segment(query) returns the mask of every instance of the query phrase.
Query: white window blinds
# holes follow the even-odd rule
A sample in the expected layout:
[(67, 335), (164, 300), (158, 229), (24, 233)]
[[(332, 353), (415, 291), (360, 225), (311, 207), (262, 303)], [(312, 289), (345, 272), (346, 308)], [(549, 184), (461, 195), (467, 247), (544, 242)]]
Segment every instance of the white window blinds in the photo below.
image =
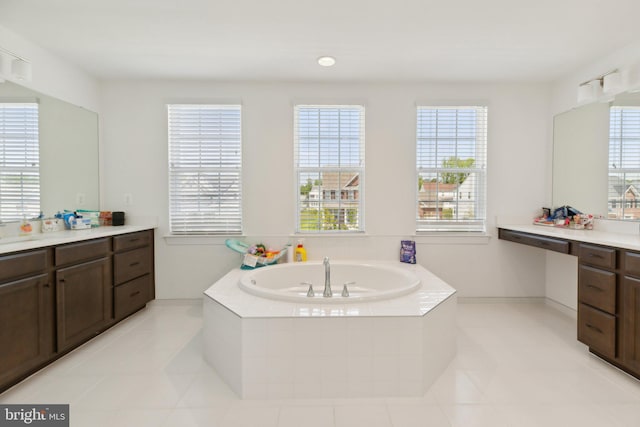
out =
[(640, 107), (626, 106), (611, 106), (610, 111), (609, 162), (608, 193), (608, 217), (620, 219), (640, 219)]
[(170, 230), (172, 234), (240, 234), (242, 230), (241, 181), (242, 164), (241, 133), (241, 107), (237, 105), (174, 105), (168, 105), (169, 143), (169, 182)]
[(39, 140), (38, 113), (38, 103), (4, 103), (0, 102), (0, 221), (13, 221), (40, 216)]
[(297, 218), (296, 232), (309, 233), (363, 231), (364, 175), (364, 106), (333, 106), (297, 105), (294, 114), (294, 133)]
[(486, 157), (487, 135), (487, 106), (428, 107), (417, 108), (417, 171), (418, 181), (417, 204), (417, 231), (484, 231), (486, 212)]

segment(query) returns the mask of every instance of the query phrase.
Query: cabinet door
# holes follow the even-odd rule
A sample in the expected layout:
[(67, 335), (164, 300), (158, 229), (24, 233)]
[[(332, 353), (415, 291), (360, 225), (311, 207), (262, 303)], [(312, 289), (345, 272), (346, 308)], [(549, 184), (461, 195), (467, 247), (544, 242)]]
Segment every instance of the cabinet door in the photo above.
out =
[(42, 274), (37, 276), (0, 285), (0, 391), (3, 386), (27, 374), (50, 357), (53, 351), (53, 334), (49, 326), (52, 322), (53, 311), (51, 307), (46, 306), (47, 301), (52, 302), (49, 294), (51, 287), (48, 274)]
[(62, 351), (79, 343), (97, 334), (103, 330), (111, 323), (113, 318), (112, 308), (113, 300), (112, 289), (111, 258), (104, 258), (98, 260), (77, 265), (58, 270), (56, 276), (58, 351)]
[(625, 276), (623, 283), (623, 309), (621, 314), (622, 320), (622, 329), (621, 334), (623, 346), (622, 352), (623, 362), (629, 369), (637, 374), (640, 374), (640, 280)]

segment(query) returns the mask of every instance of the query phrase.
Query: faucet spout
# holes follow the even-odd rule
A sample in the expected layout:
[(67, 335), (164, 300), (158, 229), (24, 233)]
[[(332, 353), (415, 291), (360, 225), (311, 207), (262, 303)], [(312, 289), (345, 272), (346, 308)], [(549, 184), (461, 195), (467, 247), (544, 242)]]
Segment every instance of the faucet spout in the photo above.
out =
[(325, 282), (323, 294), (323, 297), (332, 297), (332, 293), (330, 279), (330, 266), (329, 257), (325, 257), (323, 261), (323, 263), (325, 271)]

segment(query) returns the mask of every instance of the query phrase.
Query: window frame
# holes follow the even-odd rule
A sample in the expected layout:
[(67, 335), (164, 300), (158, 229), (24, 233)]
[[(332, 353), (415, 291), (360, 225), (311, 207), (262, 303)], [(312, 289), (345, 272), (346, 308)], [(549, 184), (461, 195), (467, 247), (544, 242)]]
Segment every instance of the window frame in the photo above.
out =
[[(242, 105), (237, 103), (169, 103), (167, 107), (168, 140), (169, 218), (169, 233), (173, 236), (219, 236), (242, 235), (243, 231), (243, 194), (242, 190), (243, 174), (243, 158)], [(172, 142), (172, 109), (178, 110), (185, 109), (194, 109), (200, 112), (207, 111), (219, 112), (220, 115), (227, 114), (233, 115), (237, 114), (237, 119), (230, 119), (226, 121), (221, 117), (208, 124), (212, 126), (218, 126), (217, 131), (206, 134), (201, 132), (196, 135), (209, 139), (210, 144), (208, 151), (213, 152), (217, 151), (221, 154), (217, 158), (212, 154), (205, 158), (199, 156), (200, 165), (178, 167), (174, 165), (172, 150), (176, 148)], [(217, 201), (218, 206), (208, 211), (209, 222), (203, 221), (199, 227), (197, 217), (192, 221), (182, 221), (182, 226), (177, 226), (180, 222), (176, 217), (175, 204), (179, 202), (173, 199), (181, 193), (173, 180), (182, 173), (198, 176), (197, 180), (199, 186), (201, 174), (207, 174), (211, 177), (218, 175), (218, 186), (213, 187), (219, 195), (223, 193), (219, 185), (224, 182), (234, 189), (226, 200), (221, 197), (216, 198), (212, 195), (212, 200)], [(225, 208), (231, 211), (230, 220), (226, 222), (216, 218)], [(194, 203), (199, 204), (202, 197), (202, 192), (199, 187)], [(234, 151), (234, 155), (224, 159), (222, 154), (229, 150)], [(203, 212), (200, 208), (185, 211), (194, 213)], [(198, 127), (203, 127), (203, 121), (200, 119)], [(202, 163), (211, 163), (203, 167)], [(232, 128), (223, 130), (223, 127)], [(202, 140), (200, 144), (202, 150)]]
[[(365, 232), (365, 200), (364, 196), (365, 170), (365, 106), (360, 104), (296, 104), (294, 108), (294, 136), (293, 140), (294, 152), (295, 218), (295, 234), (311, 234), (315, 235), (342, 234), (356, 234)], [(300, 166), (300, 114), (303, 109), (314, 110), (325, 110), (336, 109), (355, 110), (358, 114), (358, 166), (351, 165), (347, 166)], [(341, 200), (340, 194), (341, 188), (326, 188), (318, 187), (318, 198), (308, 196), (307, 203), (317, 206), (318, 224), (318, 229), (303, 228), (301, 222), (302, 210), (302, 200), (300, 192), (301, 186), (307, 184), (302, 182), (302, 174), (317, 174), (319, 178), (322, 173), (344, 173), (354, 173), (349, 182), (357, 176), (358, 181), (356, 193), (358, 198)], [(340, 216), (335, 218), (337, 229), (322, 229), (324, 225), (320, 219), (320, 210), (331, 211), (336, 208), (329, 203), (329, 207), (323, 207), (324, 202), (336, 202), (338, 211), (342, 209), (344, 213), (342, 217), (344, 226), (348, 227), (351, 222), (346, 218), (353, 218), (348, 212), (354, 209), (353, 203), (357, 201), (357, 229), (340, 229)], [(338, 183), (342, 182), (342, 175), (339, 175)], [(330, 198), (333, 190), (335, 199)], [(320, 131), (317, 137), (323, 139)], [(314, 183), (311, 190), (315, 187)]]
[[(488, 140), (488, 105), (483, 103), (474, 105), (417, 105), (416, 110), (416, 194), (415, 198), (416, 230), (417, 234), (462, 232), (467, 233), (485, 233), (487, 220), (486, 216), (487, 202), (487, 162)], [(426, 119), (420, 115), (425, 111), (452, 110), (470, 110), (471, 108), (481, 115), (476, 118), (476, 132), (473, 139), (475, 144), (474, 167), (464, 167), (448, 168), (436, 165), (432, 166), (420, 165), (420, 159), (421, 141), (432, 139), (437, 142), (438, 138), (437, 133), (435, 138), (421, 138), (421, 126), (425, 125)], [(427, 219), (420, 217), (421, 202), (420, 197), (421, 188), (417, 185), (421, 176), (434, 173), (436, 177), (442, 173), (466, 173), (467, 177), (473, 173), (475, 200), (473, 206), (475, 218), (468, 220), (438, 218), (434, 219)], [(460, 198), (463, 182), (457, 184), (452, 201), (458, 207), (465, 198)], [(436, 183), (435, 195), (436, 199), (435, 211), (440, 208), (440, 199), (445, 195)], [(457, 153), (459, 139), (456, 135), (454, 153)], [(436, 148), (435, 161), (437, 162), (438, 156)]]

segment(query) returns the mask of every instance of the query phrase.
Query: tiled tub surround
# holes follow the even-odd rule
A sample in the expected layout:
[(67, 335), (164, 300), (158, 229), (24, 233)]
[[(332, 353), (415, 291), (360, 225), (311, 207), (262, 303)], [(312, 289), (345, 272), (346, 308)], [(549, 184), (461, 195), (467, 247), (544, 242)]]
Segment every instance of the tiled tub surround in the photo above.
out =
[(421, 266), (396, 263), (386, 263), (415, 272), (421, 281), (420, 289), (410, 294), (387, 300), (349, 304), (302, 304), (262, 298), (242, 291), (237, 284), (244, 271), (235, 268), (206, 291), (203, 306), (204, 325), (203, 330), (205, 359), (241, 398), (325, 398), (360, 397), (422, 396), (455, 356), (456, 350), (455, 321), (456, 299), (455, 290)]

